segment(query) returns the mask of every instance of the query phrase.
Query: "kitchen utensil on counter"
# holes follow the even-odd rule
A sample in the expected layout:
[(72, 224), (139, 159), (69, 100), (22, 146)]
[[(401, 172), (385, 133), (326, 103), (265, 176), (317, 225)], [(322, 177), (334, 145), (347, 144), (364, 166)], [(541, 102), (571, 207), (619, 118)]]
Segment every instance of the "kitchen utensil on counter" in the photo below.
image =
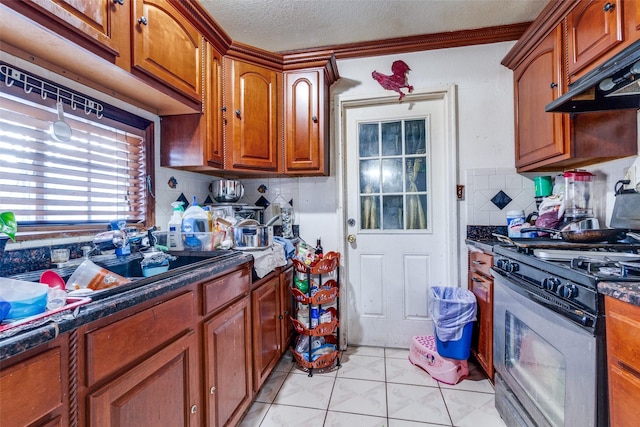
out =
[(51, 288), (65, 289), (66, 285), (64, 280), (59, 274), (52, 270), (46, 270), (41, 274), (40, 278), (40, 282), (46, 284)]
[(582, 170), (574, 170), (564, 172), (565, 184), (564, 194), (565, 210), (564, 217), (574, 219), (578, 218), (593, 217), (593, 209), (591, 205), (593, 190), (593, 181), (595, 176), (589, 172)]
[(615, 192), (615, 200), (610, 225), (612, 227), (636, 230), (640, 230), (640, 193), (635, 190), (624, 190), (623, 187), (625, 184), (629, 184), (630, 180), (621, 180), (616, 183)]
[(538, 227), (533, 227), (526, 229), (522, 229), (521, 232), (528, 232), (533, 231), (549, 233), (552, 235), (559, 236), (563, 240), (567, 242), (574, 243), (611, 242), (615, 242), (624, 239), (626, 235), (625, 230), (612, 228), (608, 229), (594, 229), (572, 230), (565, 231)]
[[(245, 250), (253, 250), (270, 248), (273, 243), (273, 225), (260, 225), (258, 221), (250, 219), (240, 222), (232, 227), (233, 240), (234, 244), (234, 249)], [(276, 221), (279, 217), (274, 217)]]
[(210, 190), (215, 201), (222, 203), (233, 203), (238, 201), (244, 194), (244, 187), (239, 180), (214, 180), (210, 186)]
[(0, 298), (9, 303), (11, 307), (5, 319), (18, 319), (38, 314), (44, 312), (46, 308), (48, 291), (49, 287), (46, 284), (12, 279), (2, 278), (0, 281)]

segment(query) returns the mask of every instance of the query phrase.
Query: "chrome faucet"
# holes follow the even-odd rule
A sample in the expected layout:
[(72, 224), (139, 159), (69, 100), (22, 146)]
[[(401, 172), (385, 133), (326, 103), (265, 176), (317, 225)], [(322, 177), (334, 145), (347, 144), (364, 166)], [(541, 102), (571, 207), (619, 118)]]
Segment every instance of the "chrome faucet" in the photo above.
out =
[(93, 246), (82, 246), (80, 249), (82, 250), (83, 258), (87, 258), (88, 259), (95, 251), (95, 254), (99, 254), (100, 252), (98, 247), (94, 244), (91, 245)]

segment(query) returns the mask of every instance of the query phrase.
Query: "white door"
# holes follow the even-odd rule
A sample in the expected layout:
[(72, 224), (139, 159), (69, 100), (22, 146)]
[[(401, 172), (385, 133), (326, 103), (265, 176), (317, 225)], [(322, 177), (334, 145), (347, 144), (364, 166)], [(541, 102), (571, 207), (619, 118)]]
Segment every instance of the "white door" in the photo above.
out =
[(413, 336), (434, 333), (427, 300), (430, 286), (458, 285), (450, 281), (457, 279), (456, 244), (457, 213), (455, 198), (456, 166), (455, 120), (452, 90), (413, 96), (400, 103), (395, 99), (374, 100), (377, 103), (343, 102), (343, 136), (345, 145), (345, 233), (350, 241), (346, 245), (346, 290), (348, 308), (347, 339), (349, 344), (408, 348)]

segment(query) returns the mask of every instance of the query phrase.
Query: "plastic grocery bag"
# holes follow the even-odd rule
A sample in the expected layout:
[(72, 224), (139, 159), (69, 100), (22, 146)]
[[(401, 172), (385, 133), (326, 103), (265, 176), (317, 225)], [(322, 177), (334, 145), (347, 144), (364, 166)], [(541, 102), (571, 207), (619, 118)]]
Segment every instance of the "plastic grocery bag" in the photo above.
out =
[(477, 302), (474, 294), (468, 290), (456, 287), (438, 286), (431, 287), (430, 302), (430, 309), (434, 322), (437, 337), (442, 341), (456, 341), (462, 338), (463, 330), (464, 326), (468, 323), (476, 320)]

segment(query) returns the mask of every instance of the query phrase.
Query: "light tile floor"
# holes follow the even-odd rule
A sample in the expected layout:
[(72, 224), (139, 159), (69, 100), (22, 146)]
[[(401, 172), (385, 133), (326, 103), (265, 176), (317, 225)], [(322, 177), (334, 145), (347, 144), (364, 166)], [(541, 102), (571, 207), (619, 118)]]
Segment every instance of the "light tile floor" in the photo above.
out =
[(434, 427), (438, 426), (473, 427), (506, 427), (494, 407), (494, 388), (482, 371), (470, 362), (470, 376), (455, 385), (448, 385), (434, 380), (422, 369), (412, 365), (408, 360), (409, 350), (372, 347), (360, 347), (350, 346), (342, 356), (340, 369), (324, 374), (314, 373), (313, 378), (296, 368), (289, 353), (285, 354), (263, 387), (240, 425), (242, 427), (396, 427)]

